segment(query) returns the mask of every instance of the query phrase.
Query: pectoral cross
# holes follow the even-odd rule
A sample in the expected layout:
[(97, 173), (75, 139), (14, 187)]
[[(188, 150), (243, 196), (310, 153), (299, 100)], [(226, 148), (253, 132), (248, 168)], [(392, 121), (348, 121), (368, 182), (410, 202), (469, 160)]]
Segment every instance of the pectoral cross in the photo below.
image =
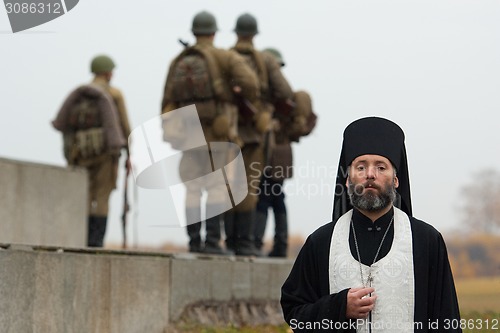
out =
[(371, 270), (367, 279), (367, 283), (368, 287), (371, 287), (374, 279), (371, 273)]
[[(369, 274), (367, 280), (368, 287), (372, 287), (372, 284), (374, 279), (372, 275), (371, 269), (370, 268)], [(371, 327), (372, 317), (372, 313), (370, 310), (369, 315), (369, 319), (368, 317), (369, 325), (369, 333), (371, 333), (372, 332)], [(372, 295), (370, 292), (369, 296), (371, 297)]]

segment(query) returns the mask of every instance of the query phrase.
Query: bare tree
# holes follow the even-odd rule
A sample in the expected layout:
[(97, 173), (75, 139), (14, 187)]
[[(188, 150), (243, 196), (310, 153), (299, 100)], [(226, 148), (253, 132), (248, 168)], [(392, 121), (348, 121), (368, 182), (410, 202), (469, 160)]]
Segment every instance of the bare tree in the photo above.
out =
[(500, 233), (500, 174), (497, 170), (491, 169), (487, 169), (474, 174), (472, 183), (462, 186), (461, 193), (461, 198), (463, 202), (461, 207), (462, 213), (462, 221), (468, 230), (473, 232), (494, 233)]

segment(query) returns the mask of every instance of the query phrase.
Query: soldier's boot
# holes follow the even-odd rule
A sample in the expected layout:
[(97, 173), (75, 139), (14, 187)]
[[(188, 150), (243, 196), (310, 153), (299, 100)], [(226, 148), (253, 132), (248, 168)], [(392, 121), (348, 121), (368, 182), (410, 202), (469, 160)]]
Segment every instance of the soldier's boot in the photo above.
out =
[(88, 221), (88, 228), (87, 247), (103, 247), (103, 243), (107, 225), (107, 217), (89, 216)]
[(288, 239), (288, 232), (287, 213), (280, 213), (275, 215), (275, 232), (273, 248), (271, 252), (269, 253), (269, 257), (287, 257)]
[(267, 212), (267, 208), (265, 211), (257, 210), (256, 213), (255, 219), (254, 242), (255, 246), (258, 251), (261, 251), (263, 246), (263, 240), (267, 223), (267, 219), (268, 215)]
[(236, 233), (235, 254), (243, 256), (259, 256), (262, 254), (255, 248), (254, 239), (255, 211), (253, 209), (252, 211), (242, 212), (238, 212), (234, 222), (235, 224)]
[(226, 255), (230, 255), (234, 254), (234, 252), (223, 249), (220, 244), (221, 236), (221, 215), (218, 215), (211, 218), (207, 219), (205, 224), (206, 230), (206, 234), (205, 247), (203, 251), (204, 253), (213, 254)]
[(193, 253), (202, 252), (202, 244), (200, 232), (201, 230), (201, 222), (192, 223), (201, 220), (201, 216), (200, 207), (187, 207), (186, 210), (186, 214), (187, 232), (189, 239), (189, 252), (195, 252)]
[(224, 226), (225, 233), (226, 239), (225, 238), (226, 249), (230, 251), (235, 252), (235, 240), (236, 236), (235, 231), (235, 213), (233, 210), (229, 210), (231, 211), (228, 211), (223, 214)]

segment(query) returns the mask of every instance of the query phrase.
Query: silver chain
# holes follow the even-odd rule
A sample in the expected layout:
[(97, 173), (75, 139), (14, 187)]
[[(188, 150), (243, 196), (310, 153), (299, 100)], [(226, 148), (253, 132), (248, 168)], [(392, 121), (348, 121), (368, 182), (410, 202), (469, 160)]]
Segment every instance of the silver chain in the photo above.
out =
[(360, 270), (361, 279), (363, 286), (364, 287), (365, 287), (369, 284), (370, 287), (373, 280), (373, 278), (371, 274), (372, 265), (376, 262), (378, 256), (385, 239), (389, 229), (394, 220), (394, 216), (393, 216), (384, 234), (377, 251), (374, 258), (373, 262), (369, 267), (369, 274), (365, 285), (364, 280), (364, 278), (362, 266), (358, 244), (355, 230), (354, 225), (352, 218), (351, 219), (351, 225), (353, 233), (356, 250), (357, 253)]

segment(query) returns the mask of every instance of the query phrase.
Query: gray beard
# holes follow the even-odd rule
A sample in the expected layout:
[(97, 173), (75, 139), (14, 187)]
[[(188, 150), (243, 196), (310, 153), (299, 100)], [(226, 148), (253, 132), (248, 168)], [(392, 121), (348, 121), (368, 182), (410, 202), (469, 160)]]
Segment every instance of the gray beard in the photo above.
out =
[(347, 189), (350, 200), (352, 206), (358, 209), (373, 212), (382, 210), (387, 207), (395, 201), (396, 195), (396, 189), (393, 182), (393, 184), (382, 189), (379, 194), (367, 192), (368, 193), (362, 194), (356, 190), (356, 186), (349, 181), (348, 189)]

